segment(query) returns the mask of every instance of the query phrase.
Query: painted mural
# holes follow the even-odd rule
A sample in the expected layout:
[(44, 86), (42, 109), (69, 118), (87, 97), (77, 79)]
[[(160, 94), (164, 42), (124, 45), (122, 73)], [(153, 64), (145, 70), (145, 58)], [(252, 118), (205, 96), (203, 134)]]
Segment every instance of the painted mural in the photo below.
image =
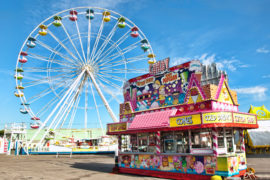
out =
[[(183, 104), (184, 102), (190, 76), (194, 71), (192, 71), (188, 68), (180, 68), (182, 69), (177, 69), (173, 71), (170, 71), (160, 75), (154, 75), (136, 80), (133, 82), (127, 82), (124, 87), (124, 96), (125, 102), (130, 101), (131, 107), (134, 111), (139, 111), (163, 107), (180, 104)], [(123, 115), (125, 111), (123, 107), (120, 111)]]
[(119, 167), (128, 168), (134, 168), (152, 170), (158, 170), (163, 171), (183, 173), (194, 174), (199, 174), (214, 175), (217, 170), (217, 158), (212, 156), (180, 156), (162, 155), (136, 154), (127, 154), (125, 155), (121, 155), (119, 161)]

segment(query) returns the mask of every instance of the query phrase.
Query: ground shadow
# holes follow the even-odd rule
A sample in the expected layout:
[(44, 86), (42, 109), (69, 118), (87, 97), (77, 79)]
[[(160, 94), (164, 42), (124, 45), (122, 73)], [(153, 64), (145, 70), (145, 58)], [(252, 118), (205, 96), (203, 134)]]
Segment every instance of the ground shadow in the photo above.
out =
[(249, 158), (270, 158), (270, 154), (246, 154), (246, 157)]
[(98, 172), (111, 173), (114, 166), (114, 163), (100, 163), (94, 162), (91, 162), (87, 163), (75, 163), (72, 165), (71, 166), (72, 168), (76, 168), (85, 170), (89, 170)]

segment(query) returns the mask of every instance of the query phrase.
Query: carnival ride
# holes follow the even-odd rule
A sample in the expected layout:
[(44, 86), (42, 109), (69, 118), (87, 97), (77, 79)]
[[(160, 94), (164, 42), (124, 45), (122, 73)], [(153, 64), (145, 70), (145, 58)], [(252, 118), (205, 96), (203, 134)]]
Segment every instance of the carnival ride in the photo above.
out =
[[(31, 144), (41, 131), (45, 129), (39, 142), (38, 147), (43, 145), (48, 134), (58, 128), (70, 128), (74, 126), (74, 121), (78, 122), (78, 119), (84, 119), (84, 128), (86, 128), (90, 122), (93, 123), (93, 119), (97, 119), (100, 126), (103, 131), (102, 121), (105, 111), (100, 111), (100, 109), (105, 107), (113, 122), (119, 122), (110, 106), (113, 100), (120, 102), (117, 97), (127, 79), (136, 76), (133, 74), (147, 72), (147, 62), (151, 64), (155, 63), (155, 56), (148, 40), (139, 27), (135, 25), (132, 21), (116, 12), (102, 8), (92, 7), (78, 7), (59, 12), (42, 21), (27, 37), (20, 50), (15, 71), (16, 87), (14, 95), (20, 99), (22, 108), (19, 110), (23, 114), (28, 114), (33, 122), (30, 128), (38, 128), (35, 134), (27, 144)], [(87, 116), (90, 112), (92, 117)]]

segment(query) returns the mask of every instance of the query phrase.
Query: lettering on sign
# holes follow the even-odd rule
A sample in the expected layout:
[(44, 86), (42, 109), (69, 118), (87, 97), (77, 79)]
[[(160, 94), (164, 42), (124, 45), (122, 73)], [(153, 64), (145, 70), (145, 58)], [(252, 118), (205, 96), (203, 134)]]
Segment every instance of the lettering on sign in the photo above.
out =
[(114, 132), (125, 131), (127, 128), (127, 124), (126, 123), (122, 123), (120, 124), (113, 124), (109, 125), (109, 132)]
[(173, 82), (177, 80), (179, 76), (178, 77), (178, 73), (171, 73), (173, 72), (166, 74), (165, 75), (165, 76), (161, 78), (163, 79), (161, 79), (163, 84), (167, 84)]
[(225, 123), (232, 122), (232, 114), (230, 113), (205, 113), (207, 114), (203, 114), (203, 122), (206, 123)]
[(256, 124), (256, 120), (255, 116), (243, 114), (234, 114), (234, 121), (235, 123), (246, 124)]
[(152, 77), (139, 81), (137, 81), (136, 84), (138, 87), (144, 87), (144, 86), (154, 82), (155, 78), (153, 77)]
[(185, 116), (171, 117), (170, 120), (170, 127), (175, 127), (186, 126), (197, 125), (201, 124), (201, 115), (199, 114), (194, 114), (192, 115)]
[(180, 118), (176, 119), (177, 126), (178, 125), (189, 125), (193, 124), (192, 117), (193, 116), (187, 116), (189, 117)]

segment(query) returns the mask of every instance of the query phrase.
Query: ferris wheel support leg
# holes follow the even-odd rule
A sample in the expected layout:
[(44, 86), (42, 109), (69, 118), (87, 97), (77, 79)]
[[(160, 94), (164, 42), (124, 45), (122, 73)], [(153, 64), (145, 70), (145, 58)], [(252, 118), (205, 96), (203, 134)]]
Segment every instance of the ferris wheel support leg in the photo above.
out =
[(104, 96), (96, 81), (94, 76), (90, 70), (89, 69), (85, 70), (87, 71), (97, 91), (103, 102), (105, 106), (108, 111), (109, 114), (114, 122), (118, 122), (118, 120), (113, 112)]
[(66, 93), (58, 103), (51, 113), (47, 118), (42, 125), (34, 135), (29, 142), (28, 145), (31, 144), (36, 137), (45, 126), (51, 117), (62, 103), (70, 93), (71, 92), (73, 91), (78, 83), (82, 76), (85, 72), (84, 70), (77, 78), (70, 87)]

